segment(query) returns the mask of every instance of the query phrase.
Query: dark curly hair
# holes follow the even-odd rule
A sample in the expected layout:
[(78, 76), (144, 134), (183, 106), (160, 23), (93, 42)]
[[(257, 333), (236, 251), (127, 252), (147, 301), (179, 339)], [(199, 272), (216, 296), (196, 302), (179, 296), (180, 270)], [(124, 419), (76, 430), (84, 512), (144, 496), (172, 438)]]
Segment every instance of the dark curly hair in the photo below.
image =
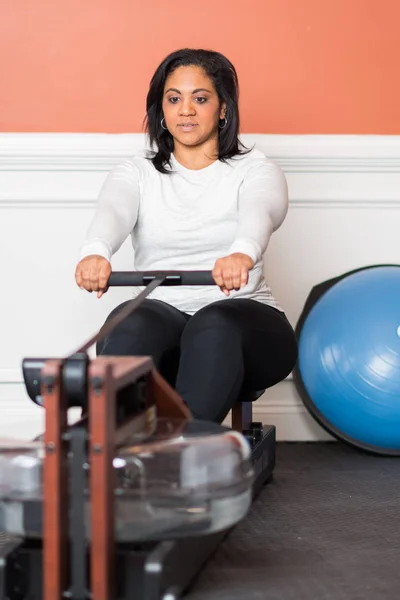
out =
[(145, 129), (149, 136), (149, 140), (153, 151), (149, 157), (158, 171), (167, 174), (172, 172), (164, 167), (170, 164), (170, 156), (174, 147), (173, 138), (169, 131), (162, 128), (161, 121), (163, 117), (162, 104), (165, 83), (168, 76), (177, 68), (183, 66), (197, 66), (202, 68), (213, 83), (221, 103), (226, 102), (226, 113), (227, 125), (223, 128), (219, 128), (218, 159), (223, 161), (234, 156), (249, 152), (238, 138), (239, 132), (239, 116), (238, 103), (239, 89), (237, 73), (232, 63), (224, 56), (218, 52), (200, 49), (181, 49), (168, 55), (157, 68), (151, 80), (146, 102), (146, 116), (144, 121)]

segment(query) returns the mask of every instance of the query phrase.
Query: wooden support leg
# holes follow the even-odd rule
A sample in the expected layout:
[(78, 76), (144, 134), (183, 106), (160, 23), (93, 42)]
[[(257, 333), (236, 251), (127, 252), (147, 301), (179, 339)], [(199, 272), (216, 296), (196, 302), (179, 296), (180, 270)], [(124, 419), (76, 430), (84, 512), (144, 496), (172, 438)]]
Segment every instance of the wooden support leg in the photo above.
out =
[(45, 409), (45, 421), (46, 427), (44, 436), (45, 446), (43, 510), (44, 519), (43, 534), (43, 578), (44, 600), (61, 600), (68, 587), (68, 482), (67, 443), (63, 436), (67, 429), (67, 411), (65, 394), (63, 392), (61, 373), (61, 363), (57, 361), (50, 361), (43, 367), (42, 388), (42, 393)]
[(97, 368), (97, 364), (93, 363), (90, 371), (89, 394), (90, 461), (91, 465), (90, 490), (91, 504), (91, 586), (92, 598), (96, 600), (110, 600), (115, 598), (115, 572), (114, 497), (115, 489), (113, 463), (115, 448), (116, 409), (115, 400), (112, 395), (111, 367), (107, 366), (103, 369)]
[(244, 429), (249, 429), (252, 421), (252, 402), (237, 402), (232, 409), (232, 428), (237, 431), (241, 433)]

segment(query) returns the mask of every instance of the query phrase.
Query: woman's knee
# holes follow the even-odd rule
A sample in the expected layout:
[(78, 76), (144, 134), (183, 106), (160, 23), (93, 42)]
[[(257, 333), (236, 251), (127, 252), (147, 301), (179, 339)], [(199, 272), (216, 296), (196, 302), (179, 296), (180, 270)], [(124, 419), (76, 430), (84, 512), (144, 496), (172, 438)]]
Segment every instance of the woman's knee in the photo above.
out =
[(197, 335), (201, 333), (208, 333), (215, 336), (224, 336), (233, 339), (241, 340), (241, 331), (240, 324), (237, 318), (229, 300), (222, 300), (210, 304), (204, 307), (194, 314), (186, 326), (182, 339), (183, 343), (189, 336)]
[[(157, 313), (150, 300), (144, 300), (140, 306), (130, 313), (113, 329), (111, 333), (122, 330), (125, 331), (136, 331), (140, 332), (147, 327), (150, 323), (154, 323), (157, 318)], [(119, 305), (111, 311), (106, 320), (103, 327), (107, 324), (123, 310), (129, 304), (129, 300)]]
[[(144, 340), (154, 337), (163, 325), (161, 319), (157, 313), (157, 309), (150, 300), (144, 300), (141, 306), (128, 315), (110, 331), (106, 338), (97, 344), (97, 354), (105, 353), (130, 354), (134, 347), (138, 353)], [(106, 319), (102, 329), (125, 308), (129, 301), (119, 305), (113, 309)]]

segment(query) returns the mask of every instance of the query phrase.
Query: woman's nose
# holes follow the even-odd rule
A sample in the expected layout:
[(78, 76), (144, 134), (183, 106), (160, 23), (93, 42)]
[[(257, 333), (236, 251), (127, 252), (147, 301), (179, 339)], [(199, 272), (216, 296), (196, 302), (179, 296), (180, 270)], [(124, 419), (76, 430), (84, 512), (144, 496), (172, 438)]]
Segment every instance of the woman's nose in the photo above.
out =
[(191, 100), (189, 98), (188, 100), (184, 100), (181, 104), (181, 109), (180, 111), (182, 115), (192, 115), (195, 113), (195, 109), (193, 104)]

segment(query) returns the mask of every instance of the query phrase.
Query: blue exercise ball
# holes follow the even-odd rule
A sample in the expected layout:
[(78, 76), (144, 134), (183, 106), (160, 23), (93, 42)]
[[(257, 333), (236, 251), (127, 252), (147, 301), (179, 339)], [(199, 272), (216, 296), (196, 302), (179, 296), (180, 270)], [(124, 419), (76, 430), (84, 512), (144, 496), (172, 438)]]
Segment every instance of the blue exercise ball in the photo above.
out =
[(381, 454), (400, 455), (400, 267), (396, 265), (378, 265), (353, 271), (315, 287), (309, 297), (299, 321), (297, 331), (299, 348), (298, 363), (295, 370), (295, 381), (307, 408), (317, 421), (334, 436), (361, 448)]

